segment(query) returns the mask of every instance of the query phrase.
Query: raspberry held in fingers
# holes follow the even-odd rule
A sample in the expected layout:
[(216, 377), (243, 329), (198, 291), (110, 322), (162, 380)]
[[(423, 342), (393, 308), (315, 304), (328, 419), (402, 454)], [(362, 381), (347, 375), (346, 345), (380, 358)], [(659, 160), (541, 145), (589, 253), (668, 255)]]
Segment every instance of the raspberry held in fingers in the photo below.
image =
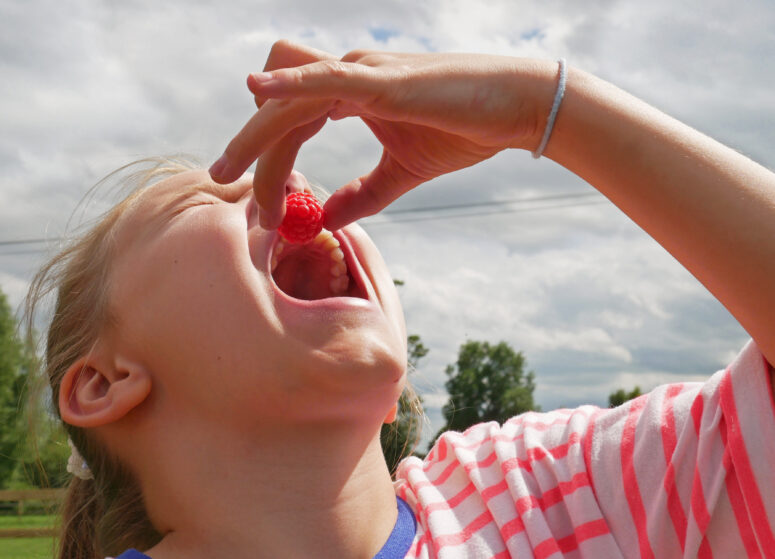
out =
[(313, 194), (305, 192), (296, 192), (289, 195), (286, 200), (286, 214), (278, 231), (287, 242), (299, 244), (304, 244), (313, 240), (323, 228), (324, 210)]

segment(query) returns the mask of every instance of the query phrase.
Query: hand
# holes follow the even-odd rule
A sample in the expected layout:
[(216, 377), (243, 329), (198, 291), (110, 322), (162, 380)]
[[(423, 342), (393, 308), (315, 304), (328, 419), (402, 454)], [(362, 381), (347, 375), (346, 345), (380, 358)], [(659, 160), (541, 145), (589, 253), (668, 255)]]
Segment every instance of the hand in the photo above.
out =
[(214, 180), (224, 183), (236, 180), (258, 157), (254, 186), (264, 228), (276, 228), (283, 218), (285, 185), (301, 145), (320, 130), (327, 120), (359, 116), (384, 146), (381, 160), (372, 171), (337, 190), (326, 203), (326, 229), (335, 230), (359, 218), (376, 213), (405, 192), (437, 176), (476, 164), (509, 147), (535, 148), (545, 122), (554, 87), (556, 65), (531, 60), (482, 55), (450, 54), (396, 54), (354, 51), (339, 60), (333, 55), (283, 41), (274, 44), (263, 73), (249, 76), (248, 85), (260, 109), (228, 145), (223, 157), (210, 169)]

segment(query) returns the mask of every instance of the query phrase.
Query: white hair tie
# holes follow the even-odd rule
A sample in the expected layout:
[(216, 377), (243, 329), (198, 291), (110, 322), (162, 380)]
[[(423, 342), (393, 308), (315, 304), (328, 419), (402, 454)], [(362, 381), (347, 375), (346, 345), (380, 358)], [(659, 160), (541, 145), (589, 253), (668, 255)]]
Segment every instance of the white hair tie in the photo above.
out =
[(559, 80), (558, 85), (551, 110), (541, 142), (538, 148), (532, 154), (535, 159), (540, 158), (544, 151), (551, 135), (556, 117), (562, 100), (564, 95), (566, 84), (566, 62), (564, 58), (558, 59), (559, 67)]
[(94, 478), (94, 477), (87, 463), (81, 455), (70, 438), (68, 438), (68, 444), (71, 450), (71, 454), (68, 460), (67, 467), (67, 471), (76, 477), (82, 480), (89, 480)]

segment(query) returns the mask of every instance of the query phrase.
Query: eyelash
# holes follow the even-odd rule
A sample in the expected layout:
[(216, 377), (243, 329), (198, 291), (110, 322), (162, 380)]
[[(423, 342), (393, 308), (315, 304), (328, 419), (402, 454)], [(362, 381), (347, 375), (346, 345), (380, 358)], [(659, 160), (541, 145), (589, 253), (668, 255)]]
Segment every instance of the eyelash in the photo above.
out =
[[(193, 208), (205, 205), (214, 205), (219, 202), (235, 203), (241, 200), (246, 194), (246, 192), (242, 192), (237, 195), (225, 196), (221, 198), (205, 192), (199, 194), (199, 198), (195, 195), (187, 200), (179, 207), (175, 211), (171, 218), (172, 219), (177, 217), (186, 211)], [(202, 195), (208, 196), (212, 196), (216, 199), (202, 199)]]
[(178, 207), (172, 217), (176, 217), (180, 215), (186, 211), (195, 207), (206, 205), (213, 205), (216, 203), (213, 201), (193, 198), (186, 201), (182, 206)]

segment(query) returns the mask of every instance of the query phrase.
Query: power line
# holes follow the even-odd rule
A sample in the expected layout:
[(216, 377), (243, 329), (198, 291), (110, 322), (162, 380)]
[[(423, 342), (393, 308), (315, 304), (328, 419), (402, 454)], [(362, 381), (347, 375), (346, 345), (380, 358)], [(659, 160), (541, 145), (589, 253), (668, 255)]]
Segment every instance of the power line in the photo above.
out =
[(32, 249), (4, 252), (5, 251), (0, 252), (0, 256), (14, 256), (21, 255), (38, 254), (42, 253), (46, 251), (46, 249), (40, 248), (30, 248)]
[(558, 209), (576, 207), (604, 204), (607, 200), (593, 200), (585, 202), (578, 202), (561, 204), (543, 205), (534, 207), (522, 208), (502, 208), (491, 211), (473, 212), (462, 213), (451, 215), (440, 215), (420, 217), (411, 217), (395, 219), (387, 219), (381, 220), (377, 218), (372, 221), (364, 220), (363, 225), (374, 226), (420, 221), (431, 221), (443, 219), (452, 219), (504, 214), (515, 213), (521, 213), (540, 210)]
[(54, 240), (60, 240), (60, 237), (46, 239), (46, 238), (35, 239), (31, 239), (11, 240), (0, 241), (0, 246), (5, 246), (25, 244), (29, 244), (42, 243)]
[(553, 200), (594, 197), (599, 198), (601, 195), (597, 192), (588, 192), (584, 193), (563, 193), (559, 194), (520, 198), (504, 200), (496, 200), (481, 202), (475, 202), (438, 206), (416, 207), (412, 208), (392, 210), (388, 209), (381, 212), (382, 215), (396, 215), (408, 213), (439, 211), (444, 211), (458, 209), (493, 206), (498, 207), (511, 204), (522, 203), (539, 202)]
[[(503, 200), (498, 200), (434, 206), (429, 206), (383, 211), (380, 215), (391, 216), (390, 219), (380, 220), (378, 215), (374, 221), (365, 220), (363, 225), (376, 226), (410, 222), (477, 217), (513, 213), (518, 213), (549, 209), (558, 209), (594, 205), (606, 202), (597, 191), (587, 193), (568, 193)], [(57, 242), (63, 240), (63, 236), (46, 238), (7, 240), (0, 240), (0, 245), (9, 247), (23, 245)], [(594, 200), (555, 204), (547, 204), (529, 207), (512, 207), (516, 204), (529, 204), (539, 202), (581, 199), (586, 198), (598, 198)], [(4, 252), (0, 251), (0, 256), (28, 254), (45, 252), (45, 248), (31, 248), (23, 251)], [(472, 208), (492, 208), (491, 211), (456, 213), (445, 215), (439, 215), (440, 212), (453, 212), (457, 210), (467, 210)], [(417, 213), (429, 213), (437, 215), (417, 216), (410, 215), (404, 218), (394, 219), (391, 217)]]

